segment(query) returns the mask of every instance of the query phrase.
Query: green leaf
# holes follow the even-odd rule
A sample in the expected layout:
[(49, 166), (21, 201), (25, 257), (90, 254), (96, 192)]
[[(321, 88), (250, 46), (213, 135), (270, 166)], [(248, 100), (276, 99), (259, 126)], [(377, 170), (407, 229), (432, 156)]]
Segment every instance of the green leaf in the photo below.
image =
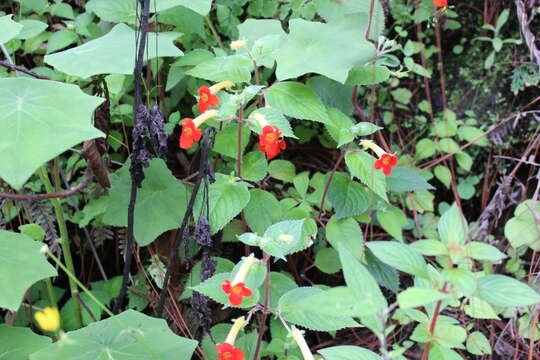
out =
[[(356, 32), (351, 31), (347, 22), (325, 23), (308, 21), (301, 19), (291, 19), (289, 23), (289, 34), (279, 49), (276, 56), (277, 66), (276, 75), (278, 80), (296, 78), (307, 73), (317, 73), (343, 83), (347, 80), (348, 73), (354, 65), (366, 63), (375, 56), (375, 48), (371, 43), (359, 38)], [(346, 52), (341, 50), (347, 48)], [(316, 38), (312, 34), (317, 34)]]
[(280, 180), (284, 182), (291, 182), (294, 178), (296, 174), (295, 166), (292, 162), (284, 160), (274, 160), (269, 164), (268, 171), (269, 175), (274, 178)]
[[(221, 154), (229, 157), (235, 159), (237, 158), (238, 150), (238, 124), (232, 124), (217, 133), (213, 150)], [(250, 132), (247, 127), (243, 127), (241, 135), (241, 153), (242, 155), (245, 149), (248, 144), (250, 137)]]
[[(540, 230), (538, 229), (538, 225), (534, 216), (533, 215), (532, 210), (536, 211), (537, 214), (540, 214), (540, 202), (534, 202), (531, 200), (526, 200), (517, 206), (514, 212), (514, 216), (505, 224), (504, 233), (510, 242), (512, 247), (516, 248), (523, 245), (527, 245), (536, 251), (540, 251)], [(534, 206), (536, 203), (536, 209)]]
[(508, 307), (525, 306), (540, 302), (540, 294), (527, 285), (517, 280), (507, 276), (501, 275), (488, 275), (479, 279), (479, 286), (477, 295), (480, 299), (484, 300), (490, 304), (495, 306)]
[(23, 25), (23, 27), (15, 38), (18, 39), (24, 40), (36, 37), (44, 31), (48, 26), (47, 24), (41, 21), (36, 20), (32, 19), (24, 19), (19, 22), (20, 25)]
[(246, 207), (244, 212), (247, 224), (251, 230), (261, 235), (264, 234), (268, 227), (280, 220), (282, 216), (281, 211), (281, 207), (278, 200), (275, 197), (273, 193), (258, 189), (253, 189), (249, 191), (250, 193), (250, 200)]
[(190, 9), (198, 13), (203, 16), (207, 16), (211, 9), (212, 0), (199, 0), (195, 1), (189, 0), (152, 0), (149, 9), (153, 12), (154, 10), (158, 12), (177, 6), (182, 6)]
[(37, 335), (30, 328), (9, 326), (6, 324), (0, 324), (0, 339), (6, 339), (0, 343), (0, 355), (2, 359), (9, 360), (27, 360), (31, 354), (47, 346), (52, 342), (50, 337)]
[(480, 319), (499, 319), (496, 313), (490, 304), (476, 297), (472, 296), (467, 298), (468, 304), (464, 306), (464, 310), (467, 315), (473, 318)]
[(468, 336), (466, 344), (467, 351), (472, 354), (481, 356), (482, 355), (490, 355), (492, 351), (489, 341), (481, 332), (475, 331)]
[(420, 160), (423, 159), (428, 158), (434, 155), (436, 151), (436, 146), (434, 142), (432, 140), (424, 138), (419, 141), (416, 145), (416, 150), (415, 158)]
[(271, 255), (284, 260), (286, 255), (296, 252), (303, 241), (305, 236), (303, 229), (304, 225), (304, 219), (300, 220), (288, 220), (279, 222), (270, 226), (265, 232), (262, 241), (258, 246), (266, 252)]
[(368, 248), (373, 252), (373, 254), (383, 262), (401, 271), (405, 272), (425, 278), (429, 278), (424, 258), (414, 250), (403, 244), (395, 241), (372, 241), (367, 243)]
[(391, 91), (391, 94), (394, 99), (399, 102), (403, 104), (408, 104), (410, 101), (412, 97), (412, 92), (406, 88), (398, 88), (395, 90)]
[(348, 218), (338, 219), (333, 215), (328, 222), (325, 229), (326, 231), (326, 238), (331, 245), (337, 250), (340, 244), (352, 254), (358, 260), (362, 259), (364, 252), (364, 240), (362, 231), (357, 221), (352, 218)]
[[(458, 133), (461, 138), (468, 142), (472, 141), (476, 138), (481, 135), (483, 135), (484, 132), (478, 128), (471, 126), (460, 126), (458, 130)], [(473, 143), (475, 145), (484, 147), (489, 145), (488, 137), (484, 136)]]
[(431, 348), (429, 354), (429, 359), (432, 360), (463, 360), (463, 358), (455, 351), (444, 346), (438, 344), (434, 344)]
[(448, 248), (444, 244), (437, 240), (433, 240), (427, 239), (429, 240), (418, 240), (408, 245), (422, 254), (427, 256), (431, 256), (448, 255)]
[(314, 265), (321, 271), (327, 274), (332, 274), (336, 273), (341, 269), (341, 265), (338, 254), (336, 250), (332, 248), (322, 248), (316, 253)]
[(270, 300), (269, 304), (270, 308), (277, 308), (279, 305), (279, 299), (286, 293), (296, 288), (297, 286), (295, 282), (288, 273), (274, 272), (270, 272)]
[(345, 161), (353, 177), (357, 177), (365, 184), (376, 194), (386, 201), (388, 201), (386, 193), (386, 181), (385, 176), (382, 172), (375, 169), (374, 166), (375, 159), (364, 151), (360, 152), (348, 152), (345, 156)]
[[(307, 80), (306, 85), (308, 86), (319, 95), (324, 105), (328, 107), (328, 115), (331, 117), (330, 110), (341, 110), (343, 117), (346, 114), (350, 115), (354, 110), (351, 100), (352, 94), (352, 86), (348, 85), (344, 85), (336, 81), (323, 76), (312, 76)], [(328, 126), (329, 125), (339, 126), (330, 117)], [(351, 127), (353, 122), (349, 120)]]
[(45, 237), (45, 233), (41, 226), (37, 224), (23, 224), (25, 225), (20, 225), (18, 228), (21, 234), (27, 235), (29, 237), (36, 241), (42, 242), (43, 241)]
[[(228, 176), (221, 174), (216, 174), (216, 182), (210, 185), (208, 194), (209, 208), (209, 221), (212, 234), (216, 233), (226, 225), (243, 210), (250, 200), (250, 194), (248, 188), (248, 184), (242, 181), (237, 181), (237, 178)], [(201, 209), (203, 204), (202, 191), (199, 191), (194, 208), (194, 212), (197, 222), (199, 217), (203, 213)]]
[(454, 247), (462, 247), (465, 243), (465, 237), (468, 231), (467, 223), (456, 204), (454, 203), (441, 217), (438, 223), (438, 230), (441, 241), (449, 248)]
[(344, 173), (338, 172), (335, 173), (328, 191), (328, 197), (336, 212), (336, 218), (339, 219), (359, 215), (367, 210), (369, 205), (368, 200), (368, 195), (361, 184), (350, 179), (348, 175)]
[[(87, 95), (74, 85), (51, 81), (26, 78), (4, 78), (0, 79), (0, 140), (0, 176), (15, 189), (20, 189), (37, 168), (73, 146), (87, 140), (103, 136), (103, 133), (92, 126), (91, 119), (93, 112), (101, 103), (103, 99)], [(54, 133), (54, 141), (49, 137)]]
[(412, 308), (426, 305), (442, 299), (446, 298), (448, 295), (439, 291), (435, 289), (424, 288), (414, 287), (410, 287), (397, 295), (398, 302), (401, 309)]
[(364, 265), (349, 252), (342, 244), (338, 244), (338, 251), (340, 260), (342, 264), (343, 272), (347, 286), (351, 289), (352, 293), (363, 312), (357, 315), (369, 315), (374, 314), (384, 309), (388, 306), (386, 299), (382, 293), (376, 281)]
[(347, 140), (352, 141), (353, 137), (352, 132), (348, 130), (348, 139), (342, 139), (342, 132), (347, 130), (351, 128), (354, 124), (350, 117), (346, 115), (340, 110), (336, 108), (329, 108), (328, 111), (329, 121), (324, 125), (330, 135), (334, 140), (336, 142), (340, 144)]
[[(135, 23), (136, 19), (137, 4), (129, 0), (118, 0), (114, 1), (102, 0), (90, 0), (86, 5), (86, 10), (92, 12), (104, 21), (111, 22), (120, 23), (122, 22)], [(151, 7), (152, 11), (153, 7)]]
[(230, 55), (232, 56), (217, 57), (203, 62), (199, 64), (192, 69), (186, 72), (185, 74), (215, 82), (230, 80), (234, 82), (249, 82), (251, 78), (251, 72), (253, 69), (253, 65), (251, 61), (248, 57), (240, 55)]
[[(77, 321), (77, 309), (76, 304), (79, 300), (71, 296), (61, 309), (60, 316), (62, 320), (61, 328), (65, 331), (77, 330), (80, 327)], [(84, 292), (79, 295), (82, 302), (84, 302), (98, 321), (100, 320), (103, 312), (101, 308), (87, 293)], [(96, 291), (92, 290), (91, 294), (101, 302), (107, 305), (111, 299), (104, 291)], [(82, 314), (83, 325), (88, 325), (94, 322), (92, 318), (83, 307)]]
[(50, 14), (59, 17), (72, 20), (75, 19), (75, 13), (74, 15), (73, 9), (71, 5), (66, 3), (60, 3), (60, 2), (54, 4), (50, 6)]
[(403, 241), (402, 228), (408, 224), (407, 218), (402, 210), (396, 207), (390, 205), (382, 209), (376, 211), (377, 218), (381, 226), (392, 236), (399, 241)]
[(370, 135), (383, 128), (369, 122), (360, 122), (356, 124), (351, 128), (353, 135), (358, 136), (365, 136)]
[(491, 261), (496, 262), (501, 260), (507, 257), (505, 254), (500, 251), (495, 247), (488, 244), (477, 242), (468, 242), (465, 247), (465, 253), (469, 256), (477, 260), (486, 261)]
[(86, 227), (93, 219), (105, 212), (108, 206), (110, 200), (110, 196), (101, 196), (100, 198), (92, 200), (86, 204), (82, 211), (83, 216), (79, 223), (79, 227), (82, 228)]
[(266, 176), (268, 168), (268, 164), (266, 159), (264, 153), (259, 151), (255, 151), (248, 153), (242, 157), (242, 167), (241, 172), (242, 178), (251, 181), (260, 181)]
[[(226, 306), (233, 307), (230, 303), (228, 299), (228, 295), (223, 291), (221, 287), (225, 280), (232, 280), (231, 273), (220, 273), (215, 275), (201, 283), (195, 286), (188, 288), (198, 292), (209, 297), (215, 301), (221, 304)], [(259, 298), (259, 290), (252, 288), (253, 293), (251, 296), (244, 298), (239, 308), (245, 308), (245, 309), (253, 307), (257, 302)]]
[(439, 139), (438, 145), (441, 151), (448, 153), (458, 152), (459, 150), (459, 146), (453, 139), (449, 138), (444, 138), (440, 140)]
[(22, 31), (23, 25), (16, 22), (11, 19), (13, 15), (6, 15), (1, 17), (0, 18), (0, 28), (3, 30), (0, 34), (0, 45), (5, 43), (14, 38)]
[(13, 311), (17, 311), (21, 303), (27, 289), (36, 282), (45, 278), (58, 275), (53, 266), (48, 263), (44, 255), (40, 251), (43, 244), (33, 240), (25, 235), (4, 230), (0, 230), (0, 274), (3, 274), (0, 278), (0, 307), (6, 308)]
[[(201, 282), (201, 271), (202, 261), (198, 261), (193, 267), (185, 283), (185, 289), (182, 294), (179, 300), (190, 298), (192, 295), (192, 290), (188, 287), (193, 287), (199, 285)], [(216, 266), (215, 271), (216, 274), (225, 273), (230, 273), (234, 269), (235, 265), (233, 262), (225, 258), (215, 257), (210, 258), (216, 262)]]
[(399, 292), (399, 276), (397, 271), (392, 267), (384, 263), (374, 256), (372, 252), (368, 249), (365, 253), (365, 260), (367, 269), (370, 273), (380, 285), (385, 287), (395, 293)]
[[(137, 242), (140, 246), (146, 246), (155, 240), (159, 235), (168, 230), (178, 228), (182, 220), (187, 204), (188, 193), (184, 185), (171, 174), (163, 160), (159, 159), (152, 159), (149, 163), (149, 167), (144, 170), (145, 178), (142, 183), (142, 187), (138, 190), (137, 201), (135, 206), (134, 235)], [(130, 197), (131, 185), (131, 179), (129, 171), (130, 162), (127, 162), (123, 167), (110, 176), (111, 188), (109, 193), (110, 199), (103, 220), (106, 224), (117, 226), (127, 226), (128, 218), (127, 211)]]
[[(132, 74), (134, 69), (135, 45), (136, 32), (123, 23), (115, 25), (108, 34), (79, 46), (54, 54), (46, 55), (44, 59), (46, 63), (52, 66), (57, 70), (68, 74), (85, 78), (95, 75), (112, 73), (123, 74)], [(172, 42), (181, 35), (173, 32), (161, 32), (157, 35), (150, 31), (147, 41), (146, 60), (161, 57), (176, 57), (184, 54)]]
[(309, 186), (309, 173), (308, 171), (304, 171), (294, 177), (293, 182), (295, 188), (301, 197), (303, 199), (307, 198), (306, 197)]
[(60, 30), (60, 31), (53, 33), (48, 40), (47, 49), (47, 54), (51, 53), (64, 48), (75, 42), (78, 38), (78, 36), (75, 32), (68, 30)]
[(281, 110), (285, 115), (300, 119), (310, 120), (328, 124), (328, 116), (326, 109), (318, 95), (306, 85), (298, 82), (279, 82), (268, 88), (265, 98), (267, 104), (272, 107)]
[(336, 346), (322, 349), (317, 351), (324, 357), (325, 360), (380, 360), (381, 358), (375, 353), (367, 349), (355, 346), (345, 345), (340, 346)]
[(372, 65), (368, 65), (364, 66), (356, 66), (349, 72), (346, 84), (363, 86), (375, 84), (383, 82), (389, 79), (390, 75), (390, 72), (386, 66)]
[(445, 166), (441, 165), (437, 165), (434, 170), (434, 173), (437, 178), (438, 179), (447, 187), (445, 188), (450, 188), (451, 181), (452, 179), (452, 175), (449, 169)]
[(279, 47), (286, 33), (284, 32), (280, 21), (272, 19), (253, 19), (249, 18), (241, 24), (237, 26), (239, 33), (239, 39), (243, 40), (247, 42), (245, 48), (238, 50), (238, 53), (243, 54), (249, 52), (257, 64), (272, 69), (275, 63), (276, 51)]
[(73, 331), (66, 334), (53, 344), (29, 356), (31, 360), (65, 360), (84, 357), (88, 359), (105, 359), (126, 360), (136, 358), (147, 358), (169, 360), (190, 360), (198, 342), (193, 340), (177, 336), (170, 330), (165, 320), (153, 318), (133, 310), (129, 310), (120, 314), (92, 324), (79, 330)]
[(386, 176), (386, 185), (388, 186), (388, 190), (398, 192), (422, 190), (431, 190), (436, 189), (424, 179), (415, 169), (407, 167), (401, 166), (397, 166), (392, 169), (390, 175)]
[(299, 287), (288, 292), (281, 297), (279, 301), (279, 310), (282, 317), (289, 322), (312, 330), (323, 331), (333, 331), (348, 327), (355, 327), (360, 326), (351, 317), (335, 315), (326, 313), (320, 313), (321, 308), (319, 305), (315, 306), (310, 302), (310, 298), (323, 295), (326, 291), (313, 287)]

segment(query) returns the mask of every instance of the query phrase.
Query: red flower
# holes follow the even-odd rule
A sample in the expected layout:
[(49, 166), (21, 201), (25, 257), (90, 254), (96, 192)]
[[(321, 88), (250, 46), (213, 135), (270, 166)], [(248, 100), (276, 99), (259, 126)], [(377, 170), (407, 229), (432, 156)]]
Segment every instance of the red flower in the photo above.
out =
[(186, 118), (182, 120), (182, 130), (179, 142), (180, 148), (184, 149), (188, 149), (192, 147), (194, 142), (200, 141), (202, 135), (202, 131), (196, 127), (192, 119)]
[(228, 343), (225, 343), (221, 344), (217, 344), (216, 347), (218, 354), (218, 360), (244, 360), (245, 356), (244, 352), (240, 348), (236, 348), (232, 345)]
[(383, 154), (379, 159), (375, 161), (374, 166), (374, 168), (378, 170), (382, 168), (384, 175), (388, 175), (392, 172), (392, 167), (396, 165), (397, 163), (397, 157), (393, 155), (387, 154)]
[(259, 148), (261, 152), (266, 152), (266, 159), (271, 159), (278, 155), (282, 149), (286, 149), (286, 145), (285, 141), (281, 137), (282, 133), (276, 126), (266, 125), (263, 129), (259, 136)]
[(209, 87), (206, 86), (202, 86), (198, 88), (199, 98), (198, 103), (198, 107), (202, 114), (202, 112), (204, 112), (210, 107), (219, 105), (219, 101), (217, 95), (211, 92)]
[(243, 282), (238, 283), (231, 287), (231, 280), (226, 280), (222, 285), (222, 289), (225, 293), (229, 295), (228, 299), (232, 306), (240, 306), (243, 301), (243, 297), (247, 297), (252, 295), (252, 291), (248, 288), (247, 288)]
[(446, 7), (444, 8), (448, 7), (448, 5), (447, 0), (433, 0), (434, 5), (437, 6), (442, 7)]

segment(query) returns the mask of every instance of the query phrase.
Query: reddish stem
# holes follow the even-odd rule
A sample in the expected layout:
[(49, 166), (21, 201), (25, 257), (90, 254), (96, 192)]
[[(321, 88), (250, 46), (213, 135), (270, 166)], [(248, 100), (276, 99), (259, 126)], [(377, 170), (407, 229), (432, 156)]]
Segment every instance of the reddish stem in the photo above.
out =
[[(436, 307), (434, 311), (433, 317), (428, 330), (431, 337), (432, 336), (433, 336), (435, 331), (436, 325), (442, 304), (442, 299), (437, 301)], [(431, 345), (431, 341), (427, 343), (422, 356), (422, 360), (428, 360)], [(446, 292), (447, 282), (444, 282), (442, 287), (441, 292), (445, 293)]]

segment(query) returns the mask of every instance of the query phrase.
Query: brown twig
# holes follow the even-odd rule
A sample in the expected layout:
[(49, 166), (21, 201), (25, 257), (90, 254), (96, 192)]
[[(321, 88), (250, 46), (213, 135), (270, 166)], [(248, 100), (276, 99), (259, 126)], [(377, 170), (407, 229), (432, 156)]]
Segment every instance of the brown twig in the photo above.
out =
[(26, 74), (39, 79), (47, 80), (51, 80), (53, 79), (46, 76), (40, 75), (36, 73), (19, 66), (12, 64), (8, 62), (0, 61), (0, 66), (1, 66), (13, 71), (19, 71)]
[(92, 174), (89, 171), (84, 181), (77, 185), (72, 187), (66, 191), (58, 192), (47, 194), (34, 194), (24, 195), (5, 193), (0, 193), (0, 198), (4, 198), (12, 200), (38, 200), (54, 198), (63, 198), (71, 196), (87, 187), (93, 178)]

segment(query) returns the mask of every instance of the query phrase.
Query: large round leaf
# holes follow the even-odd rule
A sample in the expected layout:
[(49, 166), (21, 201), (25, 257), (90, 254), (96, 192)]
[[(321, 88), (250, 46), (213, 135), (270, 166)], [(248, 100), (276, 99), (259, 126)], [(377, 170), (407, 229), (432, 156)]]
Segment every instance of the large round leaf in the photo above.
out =
[(19, 308), (25, 292), (31, 285), (40, 280), (49, 277), (58, 275), (53, 266), (49, 264), (45, 257), (40, 251), (42, 244), (33, 240), (25, 235), (4, 230), (0, 230), (0, 290), (0, 308), (6, 308), (15, 311)]
[(31, 355), (30, 360), (70, 360), (74, 359), (83, 360), (105, 359), (114, 360), (150, 359), (171, 360), (190, 360), (197, 343), (193, 340), (177, 336), (169, 329), (165, 320), (153, 318), (133, 310), (128, 310), (118, 315), (92, 324), (79, 330), (69, 332), (63, 336), (55, 343)]
[(25, 78), (2, 78), (0, 82), (0, 146), (0, 176), (15, 189), (20, 189), (23, 185), (39, 166), (75, 145), (83, 141), (102, 136), (102, 133), (91, 125), (91, 116), (96, 107), (101, 103), (103, 99), (85, 94), (77, 86), (50, 81)]
[(4, 341), (0, 342), (0, 358), (7, 360), (28, 360), (28, 355), (50, 344), (52, 341), (50, 337), (37, 335), (28, 328), (20, 327), (13, 327), (6, 324), (0, 324), (0, 339), (9, 339), (9, 341)]
[[(80, 46), (61, 52), (45, 56), (46, 63), (65, 73), (85, 78), (99, 74), (115, 73), (120, 74), (132, 74), (134, 67), (136, 32), (124, 24), (117, 24), (108, 34), (95, 40), (90, 41)], [(151, 32), (148, 36), (147, 43), (147, 60), (157, 57), (180, 56), (184, 54), (175, 46), (172, 42), (181, 35), (173, 32), (162, 32), (156, 38), (156, 33)]]

